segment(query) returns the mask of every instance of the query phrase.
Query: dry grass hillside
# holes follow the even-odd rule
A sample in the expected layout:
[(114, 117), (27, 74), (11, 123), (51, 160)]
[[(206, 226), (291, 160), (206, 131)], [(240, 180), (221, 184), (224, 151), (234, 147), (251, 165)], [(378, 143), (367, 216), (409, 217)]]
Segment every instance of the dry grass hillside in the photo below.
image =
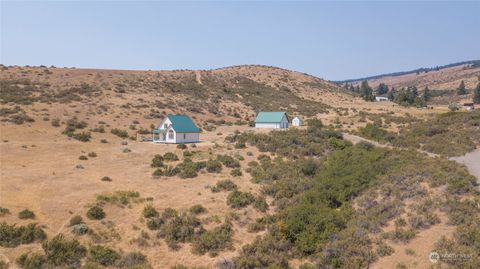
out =
[[(238, 66), (213, 70), (135, 71), (2, 66), (0, 77), (0, 268), (54, 268), (69, 266), (75, 268), (171, 268), (177, 264), (192, 268), (228, 268), (232, 261), (240, 268), (265, 268), (270, 265), (280, 268), (299, 267), (301, 263), (335, 264), (352, 256), (353, 265), (374, 264), (379, 268), (390, 268), (400, 261), (412, 260), (403, 250), (413, 248), (419, 267), (428, 264), (424, 257), (442, 237), (455, 238), (458, 223), (452, 223), (456, 206), (471, 214), (471, 206), (455, 203), (479, 196), (465, 168), (441, 159), (430, 159), (413, 151), (374, 149), (362, 144), (355, 146), (342, 138), (341, 131), (367, 130), (374, 139), (379, 131), (383, 136), (407, 128), (411, 122), (419, 124), (447, 108), (422, 109), (403, 107), (387, 102), (370, 103), (343, 92), (336, 85), (306, 74), (265, 66)], [(202, 129), (201, 142), (185, 148), (137, 141), (137, 134), (150, 135), (152, 129), (168, 112), (189, 114)], [(314, 120), (309, 128), (297, 128), (271, 133), (248, 126), (259, 110), (285, 110), (291, 115), (300, 115), (305, 119), (321, 119), (323, 124)], [(430, 197), (444, 197), (436, 203), (434, 216), (410, 206)], [(368, 230), (374, 240), (345, 244), (352, 229)], [(338, 261), (323, 257), (322, 247), (339, 248)], [(388, 244), (388, 255), (365, 253)], [(312, 217), (312, 225), (298, 225), (297, 219)], [(338, 233), (338, 242), (329, 242), (327, 232)], [(435, 237), (423, 245), (416, 243), (431, 236)], [(315, 209), (305, 215), (295, 215), (305, 209)], [(363, 249), (340, 249), (358, 244)], [(399, 219), (416, 223), (396, 225)], [(339, 177), (337, 169), (345, 169), (345, 177)], [(381, 129), (371, 129), (369, 123), (377, 124)], [(463, 123), (462, 128), (477, 128)], [(466, 116), (458, 120), (473, 121)], [(320, 204), (300, 204), (308, 201)]]
[(381, 83), (387, 84), (389, 87), (400, 88), (412, 86), (416, 86), (417, 88), (422, 89), (427, 86), (432, 90), (455, 90), (459, 85), (462, 80), (463, 80), (467, 89), (474, 89), (480, 80), (480, 67), (471, 67), (471, 65), (461, 65), (443, 69), (437, 71), (433, 70), (428, 72), (413, 73), (399, 76), (386, 76), (379, 78), (368, 80), (369, 85), (375, 88)]

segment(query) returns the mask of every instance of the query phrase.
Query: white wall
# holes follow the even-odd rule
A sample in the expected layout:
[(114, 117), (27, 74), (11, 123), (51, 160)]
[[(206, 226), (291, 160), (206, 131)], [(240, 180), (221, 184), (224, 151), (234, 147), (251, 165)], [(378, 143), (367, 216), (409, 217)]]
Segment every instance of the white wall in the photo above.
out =
[(286, 116), (284, 116), (281, 121), (280, 123), (255, 123), (255, 127), (258, 128), (268, 128), (272, 129), (281, 128), (288, 128), (288, 120)]
[[(188, 143), (199, 142), (199, 133), (177, 133), (176, 136), (176, 143)], [(184, 137), (185, 135), (185, 139)]]
[(280, 128), (279, 125), (280, 124), (274, 123), (255, 123), (255, 127), (258, 128)]
[(295, 126), (300, 126), (301, 124), (301, 120), (298, 118), (294, 118), (292, 121), (292, 125)]
[(164, 124), (167, 124), (168, 126), (172, 124), (170, 120), (168, 118), (167, 116), (157, 127), (157, 129), (165, 129), (163, 128)]

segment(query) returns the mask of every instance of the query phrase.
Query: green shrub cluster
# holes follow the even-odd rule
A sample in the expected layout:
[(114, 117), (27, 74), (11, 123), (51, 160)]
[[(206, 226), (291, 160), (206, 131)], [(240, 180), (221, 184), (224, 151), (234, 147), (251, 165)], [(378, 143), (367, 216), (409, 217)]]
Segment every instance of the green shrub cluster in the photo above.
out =
[(181, 150), (187, 149), (187, 145), (185, 144), (178, 144), (177, 147), (179, 149), (183, 149)]
[(176, 168), (179, 172), (178, 175), (182, 178), (192, 178), (196, 177), (198, 172), (202, 169), (206, 167), (206, 162), (194, 162), (190, 159), (189, 158), (185, 158), (182, 163), (178, 164)]
[(164, 161), (164, 157), (162, 155), (158, 154), (156, 154), (152, 160), (151, 163), (151, 167), (154, 168), (159, 168), (164, 166), (163, 161)]
[(220, 173), (222, 170), (222, 164), (219, 160), (215, 159), (209, 159), (206, 164), (206, 170), (210, 173)]
[(98, 245), (94, 246), (92, 246), (89, 250), (89, 260), (100, 264), (104, 266), (112, 266), (122, 257), (119, 253), (112, 249), (104, 246)]
[(238, 177), (243, 175), (242, 171), (238, 168), (234, 168), (236, 169), (232, 169), (230, 173), (230, 175), (234, 177)]
[(44, 255), (36, 253), (23, 253), (16, 259), (16, 263), (22, 268), (27, 269), (37, 269), (42, 268), (46, 261), (46, 259)]
[(159, 212), (151, 205), (146, 205), (143, 210), (143, 216), (146, 218), (153, 218), (159, 216)]
[(121, 138), (128, 138), (129, 136), (128, 132), (127, 131), (116, 128), (113, 128), (111, 131), (111, 133)]
[(234, 182), (228, 179), (224, 180), (221, 180), (217, 182), (215, 186), (211, 187), (212, 192), (228, 191), (232, 191), (237, 189), (238, 187)]
[(10, 210), (8, 208), (0, 207), (0, 217), (2, 217), (6, 215), (11, 214)]
[(401, 128), (398, 134), (388, 132), (380, 127), (378, 124), (369, 124), (364, 128), (359, 129), (362, 136), (382, 142), (389, 142), (395, 146), (408, 148), (421, 149), (430, 152), (450, 156), (458, 156), (463, 155), (473, 150), (480, 145), (480, 111), (473, 111), (471, 112), (451, 112), (437, 115), (426, 120), (417, 120)]
[(214, 256), (218, 255), (218, 252), (227, 248), (232, 248), (232, 239), (233, 233), (232, 224), (227, 222), (209, 231), (204, 232), (194, 240), (192, 248), (193, 253), (202, 255), (208, 252), (210, 256)]
[(255, 196), (250, 193), (246, 192), (242, 192), (235, 189), (227, 196), (227, 205), (228, 205), (233, 208), (242, 208), (247, 206), (251, 204), (255, 201)]
[[(342, 139), (342, 133), (318, 126), (311, 126), (307, 130), (301, 129), (289, 129), (286, 131), (273, 131), (268, 134), (264, 134), (248, 132), (226, 136), (225, 141), (231, 143), (241, 142), (244, 143), (248, 142), (250, 144), (257, 147), (262, 152), (270, 152), (275, 153), (281, 156), (288, 156), (294, 158), (298, 158), (308, 156), (322, 156), (329, 152), (333, 148), (328, 144), (328, 139), (334, 137), (332, 138)], [(347, 141), (346, 145), (351, 145)]]
[(63, 234), (59, 234), (50, 240), (43, 243), (42, 247), (44, 251), (47, 264), (53, 267), (66, 266), (78, 266), (80, 263), (80, 259), (86, 256), (87, 252), (86, 248), (80, 244), (80, 242), (74, 239), (70, 240), (66, 238)]
[(21, 219), (34, 219), (35, 217), (35, 216), (34, 212), (27, 209), (25, 209), (23, 210), (18, 213), (18, 217)]
[(96, 199), (100, 203), (109, 203), (116, 204), (127, 205), (132, 202), (140, 202), (144, 201), (144, 199), (140, 197), (140, 193), (135, 191), (114, 191), (116, 192), (103, 194), (98, 195)]
[(89, 219), (95, 220), (99, 220), (104, 218), (106, 214), (105, 213), (102, 207), (98, 205), (93, 205), (87, 212), (87, 214), (86, 214)]
[(94, 245), (87, 251), (86, 247), (80, 244), (78, 240), (66, 238), (63, 234), (60, 234), (42, 244), (43, 254), (39, 253), (26, 253), (22, 254), (16, 259), (16, 263), (22, 268), (27, 269), (56, 268), (80, 268), (83, 260), (86, 256), (86, 262), (82, 268), (102, 268), (106, 267), (119, 268), (151, 268), (145, 255), (139, 252), (130, 252), (123, 255), (108, 247), (100, 245)]
[(159, 234), (161, 238), (164, 238), (168, 246), (172, 249), (177, 249), (179, 243), (192, 242), (193, 239), (200, 234), (201, 230), (201, 223), (199, 219), (192, 215), (188, 214), (182, 214), (173, 217), (167, 220), (160, 228)]
[(173, 161), (177, 161), (179, 160), (178, 156), (174, 153), (170, 152), (168, 152), (163, 155), (164, 162), (165, 160), (166, 162)]
[(192, 214), (196, 215), (200, 214), (208, 212), (207, 211), (207, 209), (203, 206), (199, 204), (196, 204), (191, 207), (190, 206), (189, 212)]
[(232, 168), (239, 168), (240, 166), (240, 165), (239, 161), (235, 159), (231, 156), (227, 155), (217, 155), (217, 160), (222, 163), (225, 167)]
[(77, 117), (73, 117), (66, 122), (66, 126), (64, 132), (63, 130), (63, 134), (64, 134), (75, 139), (83, 142), (87, 142), (91, 140), (91, 136), (89, 132), (79, 132), (81, 133), (75, 132), (79, 129), (83, 129), (86, 128), (88, 124), (84, 121), (79, 121)]
[(34, 223), (29, 224), (25, 226), (8, 225), (8, 224), (4, 222), (0, 224), (0, 246), (5, 247), (16, 247), (21, 244), (28, 244), (45, 240), (46, 238), (46, 234), (41, 227)]

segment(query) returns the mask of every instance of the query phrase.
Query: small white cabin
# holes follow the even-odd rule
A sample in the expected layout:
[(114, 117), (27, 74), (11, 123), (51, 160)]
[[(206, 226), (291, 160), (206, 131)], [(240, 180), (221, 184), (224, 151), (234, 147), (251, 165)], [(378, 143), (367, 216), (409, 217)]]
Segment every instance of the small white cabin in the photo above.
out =
[(293, 118), (292, 121), (292, 126), (301, 126), (302, 124), (302, 120), (297, 116)]
[(388, 101), (390, 100), (386, 97), (382, 96), (375, 96), (375, 101), (380, 102), (384, 101)]
[(464, 108), (468, 111), (472, 111), (476, 109), (475, 108), (474, 103), (465, 103), (463, 104)]
[(288, 128), (289, 122), (286, 112), (259, 112), (255, 120), (255, 127), (258, 128), (270, 128), (275, 129), (279, 128), (283, 129), (284, 128)]
[(185, 143), (194, 143), (199, 142), (199, 138), (200, 130), (195, 124), (189, 116), (185, 115), (168, 115), (160, 124), (157, 128), (153, 130), (153, 142), (158, 143), (170, 143), (174, 144)]

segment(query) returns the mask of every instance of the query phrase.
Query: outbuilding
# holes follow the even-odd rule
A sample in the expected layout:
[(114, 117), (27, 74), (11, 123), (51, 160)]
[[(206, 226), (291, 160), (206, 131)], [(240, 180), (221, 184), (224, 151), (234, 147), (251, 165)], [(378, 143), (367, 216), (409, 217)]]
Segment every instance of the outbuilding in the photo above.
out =
[(199, 138), (200, 130), (189, 116), (185, 115), (173, 115), (169, 114), (160, 124), (157, 128), (153, 130), (153, 142), (158, 143), (169, 143), (173, 144), (182, 143), (194, 143), (199, 142)]
[(388, 97), (382, 96), (375, 96), (375, 100), (378, 102), (387, 101), (389, 101)]
[(463, 105), (467, 111), (471, 111), (475, 110), (475, 108), (474, 103), (464, 103)]
[(301, 126), (302, 124), (302, 120), (297, 116), (293, 118), (292, 121), (292, 126)]
[(255, 127), (258, 128), (270, 128), (274, 129), (281, 128), (288, 128), (289, 122), (286, 112), (259, 112), (256, 117), (255, 122)]

